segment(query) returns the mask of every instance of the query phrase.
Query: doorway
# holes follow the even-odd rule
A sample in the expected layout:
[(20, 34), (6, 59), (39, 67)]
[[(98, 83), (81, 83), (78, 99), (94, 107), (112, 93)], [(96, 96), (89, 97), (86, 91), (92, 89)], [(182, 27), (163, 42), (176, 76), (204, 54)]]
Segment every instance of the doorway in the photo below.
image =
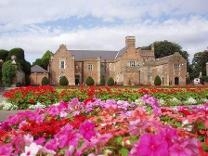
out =
[(179, 77), (175, 77), (175, 85), (179, 85)]
[(75, 75), (75, 85), (80, 85), (80, 75)]

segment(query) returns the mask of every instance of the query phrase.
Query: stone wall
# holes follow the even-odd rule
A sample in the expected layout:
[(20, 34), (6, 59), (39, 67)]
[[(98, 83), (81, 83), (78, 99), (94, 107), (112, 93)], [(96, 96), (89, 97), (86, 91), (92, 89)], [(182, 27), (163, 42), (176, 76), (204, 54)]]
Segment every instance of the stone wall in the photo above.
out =
[[(71, 54), (70, 51), (68, 51), (65, 45), (60, 45), (59, 49), (57, 51), (51, 59), (50, 62), (49, 66), (50, 78), (51, 84), (56, 85), (60, 84), (59, 83), (59, 80), (61, 76), (66, 76), (69, 82), (69, 85), (75, 85), (75, 75), (74, 62), (74, 58)], [(61, 62), (64, 62), (63, 69), (61, 66)]]
[[(64, 45), (61, 45), (57, 51), (51, 59), (49, 68), (50, 74), (51, 83), (57, 85), (59, 80), (59, 76), (66, 76), (69, 81), (69, 85), (80, 84), (85, 82), (88, 76), (90, 76), (94, 79), (96, 84), (100, 84), (101, 76), (105, 76), (106, 81), (111, 76), (118, 85), (154, 85), (154, 80), (157, 75), (159, 75), (162, 81), (162, 85), (174, 85), (178, 83), (178, 85), (186, 85), (187, 63), (186, 61), (178, 52), (173, 55), (157, 59), (155, 59), (154, 54), (154, 46), (149, 50), (143, 50), (140, 48), (136, 48), (135, 43), (135, 37), (131, 36), (127, 36), (125, 42), (125, 47), (116, 55), (115, 59), (109, 60), (103, 60), (99, 56), (96, 58), (81, 59), (77, 60), (71, 55), (70, 50), (68, 51)], [(60, 61), (65, 62), (64, 69), (60, 68)]]
[(48, 73), (31, 73), (30, 78), (30, 84), (33, 85), (42, 85), (42, 79), (45, 77), (49, 78), (48, 77)]

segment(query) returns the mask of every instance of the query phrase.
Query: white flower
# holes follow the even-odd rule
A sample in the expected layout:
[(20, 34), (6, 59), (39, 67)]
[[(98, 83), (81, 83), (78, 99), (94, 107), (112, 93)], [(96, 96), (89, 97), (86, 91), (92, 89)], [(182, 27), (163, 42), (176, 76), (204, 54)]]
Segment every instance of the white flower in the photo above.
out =
[(10, 103), (4, 100), (3, 99), (1, 106), (3, 111), (4, 110), (16, 110), (17, 108), (17, 106)]
[(60, 117), (65, 117), (69, 114), (64, 111), (61, 111), (60, 113)]
[(196, 99), (195, 99), (191, 97), (189, 97), (185, 102), (184, 100), (184, 104), (196, 104), (197, 103)]
[(47, 107), (39, 102), (37, 102), (36, 105), (31, 105), (27, 108), (32, 109), (43, 108)]
[(182, 102), (178, 99), (176, 97), (172, 97), (174, 98), (170, 99), (170, 102), (175, 105), (181, 104)]
[(24, 140), (26, 145), (30, 145), (33, 141), (33, 136), (29, 134), (25, 135), (24, 136)]
[(204, 102), (208, 102), (208, 99), (204, 98), (201, 100)]
[(192, 131), (193, 126), (191, 125), (187, 119), (182, 121), (182, 125), (183, 129), (188, 131)]
[(20, 156), (36, 156), (37, 155), (39, 151), (42, 147), (41, 145), (37, 145), (37, 144), (33, 142), (33, 144), (32, 142), (29, 146), (25, 146), (25, 152), (20, 154)]
[(135, 99), (135, 103), (138, 105), (145, 105), (144, 101), (140, 98), (136, 100)]
[(165, 103), (166, 103), (164, 99), (160, 98), (162, 99), (159, 99), (160, 106), (161, 105), (165, 105)]
[(186, 119), (182, 121), (182, 126), (189, 124), (189, 121)]

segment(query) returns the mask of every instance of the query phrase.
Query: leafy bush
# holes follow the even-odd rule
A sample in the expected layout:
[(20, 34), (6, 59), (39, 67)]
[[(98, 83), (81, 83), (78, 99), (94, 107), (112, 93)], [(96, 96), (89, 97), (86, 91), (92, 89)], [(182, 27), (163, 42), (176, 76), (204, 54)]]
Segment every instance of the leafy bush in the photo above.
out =
[(47, 77), (43, 77), (42, 80), (41, 84), (44, 85), (48, 85), (49, 83), (49, 79)]
[(65, 76), (61, 76), (59, 82), (60, 85), (63, 86), (67, 86), (69, 84), (68, 80)]
[(19, 87), (23, 85), (24, 84), (22, 84), (19, 82), (17, 82), (16, 85), (16, 87)]
[(158, 75), (155, 77), (154, 84), (156, 86), (160, 86), (161, 84), (161, 79)]
[(202, 76), (201, 79), (201, 81), (206, 82), (208, 82), (208, 76)]
[(100, 81), (100, 85), (103, 85), (101, 86), (105, 85), (105, 78), (106, 77), (102, 76)]
[(110, 77), (107, 82), (108, 86), (113, 86), (114, 84), (114, 79), (111, 77)]
[(11, 86), (14, 76), (15, 78), (16, 71), (15, 66), (11, 64), (13, 63), (10, 61), (5, 61), (7, 62), (3, 63), (2, 70), (2, 80), (4, 85), (7, 86)]
[(89, 87), (90, 86), (94, 85), (94, 83), (95, 83), (93, 78), (90, 76), (88, 78), (87, 76), (86, 83)]

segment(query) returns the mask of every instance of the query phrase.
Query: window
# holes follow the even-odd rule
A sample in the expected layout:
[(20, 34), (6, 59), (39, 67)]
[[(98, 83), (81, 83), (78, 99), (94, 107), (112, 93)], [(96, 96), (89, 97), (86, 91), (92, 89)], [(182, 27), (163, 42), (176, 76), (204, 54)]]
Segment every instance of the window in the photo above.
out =
[(88, 64), (88, 70), (91, 71), (93, 70), (93, 65), (92, 64)]
[(130, 67), (135, 67), (135, 61), (130, 61)]
[(65, 63), (66, 62), (62, 61), (60, 63), (60, 68), (63, 69), (65, 68)]
[(181, 64), (174, 64), (174, 68), (177, 69), (179, 69), (180, 65)]

